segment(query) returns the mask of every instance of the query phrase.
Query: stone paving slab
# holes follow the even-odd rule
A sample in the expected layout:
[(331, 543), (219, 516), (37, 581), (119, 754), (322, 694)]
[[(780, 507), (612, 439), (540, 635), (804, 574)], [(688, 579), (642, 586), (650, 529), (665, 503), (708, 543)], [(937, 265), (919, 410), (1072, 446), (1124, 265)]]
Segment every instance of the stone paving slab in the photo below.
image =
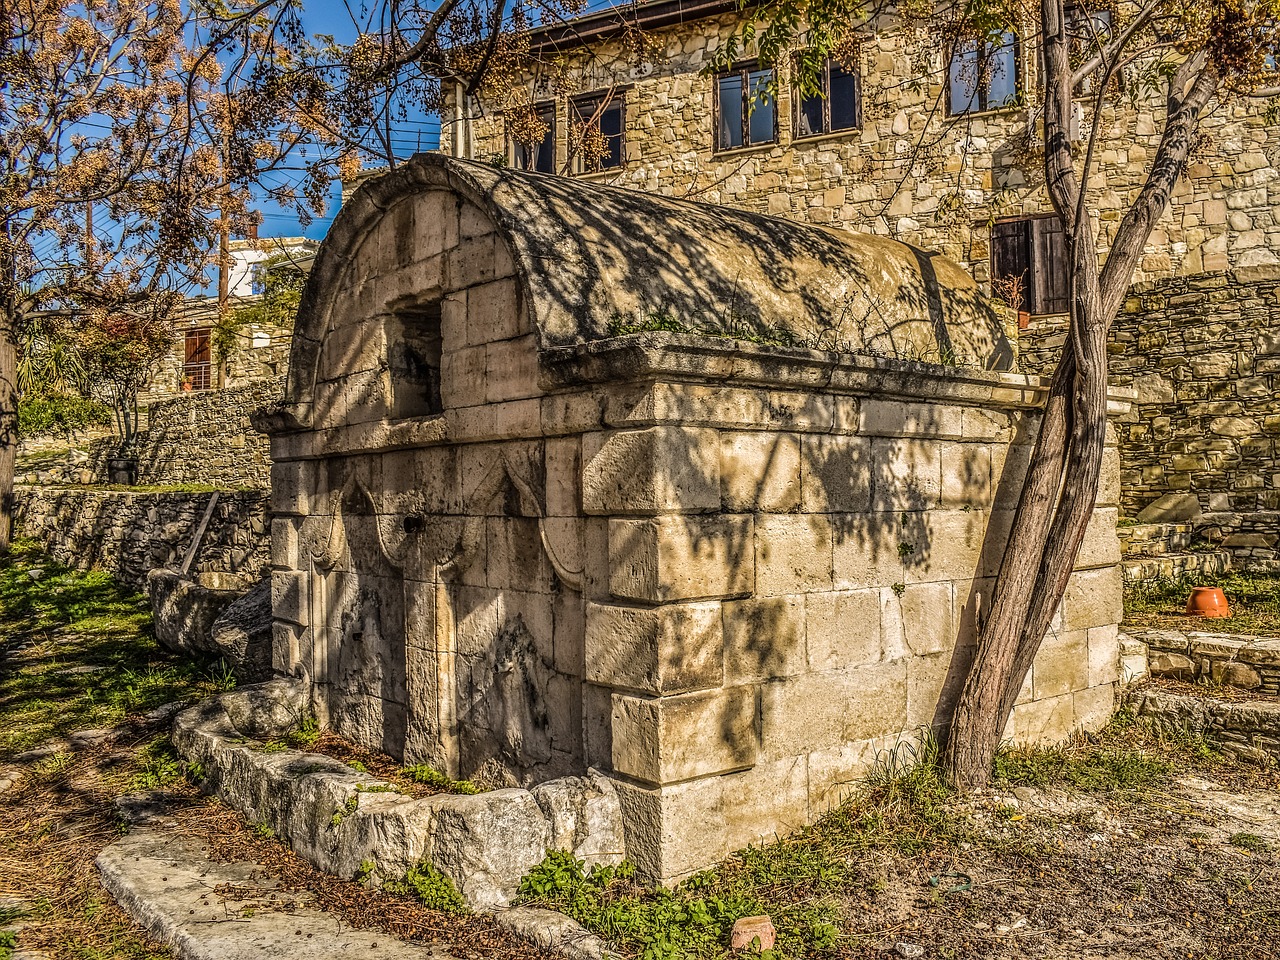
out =
[[(181, 960), (313, 960), (318, 957), (360, 956), (361, 960), (452, 960), (454, 955), (442, 947), (407, 943), (377, 931), (350, 929), (339, 918), (308, 905), (305, 894), (281, 893), (273, 906), (269, 890), (273, 884), (256, 863), (216, 863), (207, 859), (198, 843), (177, 833), (165, 820), (152, 820), (103, 850), (96, 862), (103, 884), (128, 914), (158, 940), (173, 947)], [(287, 913), (278, 908), (293, 905)]]

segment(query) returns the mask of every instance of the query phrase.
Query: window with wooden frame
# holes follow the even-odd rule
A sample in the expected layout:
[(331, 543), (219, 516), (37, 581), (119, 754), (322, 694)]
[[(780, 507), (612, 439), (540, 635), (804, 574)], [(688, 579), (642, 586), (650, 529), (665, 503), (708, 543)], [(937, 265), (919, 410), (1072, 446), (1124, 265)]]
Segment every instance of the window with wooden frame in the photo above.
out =
[(724, 151), (776, 142), (778, 138), (775, 102), (769, 90), (774, 75), (772, 68), (760, 68), (753, 62), (717, 77), (716, 119), (716, 150)]
[(599, 94), (574, 99), (570, 106), (570, 121), (572, 125), (573, 155), (573, 172), (580, 174), (622, 168), (625, 156), (625, 93), (619, 92)]
[(504, 124), (509, 146), (509, 161), (514, 168), (526, 171), (548, 173), (556, 173), (556, 159), (555, 155), (556, 135), (555, 107), (552, 102), (509, 109), (504, 115)]
[(948, 113), (953, 116), (998, 109), (1013, 105), (1017, 102), (1019, 87), (1019, 70), (1018, 39), (1013, 32), (1004, 32), (998, 42), (969, 40), (958, 44), (953, 54), (948, 70)]
[(199, 327), (185, 331), (183, 374), (184, 379), (189, 381), (193, 390), (207, 390), (212, 388), (213, 382), (211, 347), (211, 327)]
[(993, 224), (991, 234), (991, 272), (993, 288), (1017, 291), (1017, 298), (1011, 305), (1020, 311), (1035, 315), (1065, 313), (1069, 311), (1068, 288), (1068, 258), (1063, 230), (1057, 215), (1004, 221)]
[(802, 97), (796, 94), (795, 138), (802, 138), (855, 129), (861, 127), (861, 99), (860, 78), (856, 71), (851, 71), (828, 59), (818, 74), (819, 91), (811, 96)]

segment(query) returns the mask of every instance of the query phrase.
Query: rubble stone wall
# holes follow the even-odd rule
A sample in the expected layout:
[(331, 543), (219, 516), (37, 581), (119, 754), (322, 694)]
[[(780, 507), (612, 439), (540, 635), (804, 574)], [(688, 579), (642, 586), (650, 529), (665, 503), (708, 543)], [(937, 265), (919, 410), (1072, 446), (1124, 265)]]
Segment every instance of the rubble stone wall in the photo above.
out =
[(270, 470), (269, 440), (251, 427), (249, 417), (252, 412), (280, 397), (283, 387), (282, 377), (254, 382), (240, 387), (189, 393), (153, 403), (148, 410), (146, 429), (139, 438), (139, 461), (138, 482), (144, 484), (203, 483), (217, 486), (265, 488), (269, 484)]
[[(1194, 492), (1204, 516), (1192, 519), (1198, 536), (1214, 546), (1229, 550), (1238, 564), (1258, 569), (1276, 565), (1280, 535), (1280, 318), (1280, 267), (1261, 267), (1135, 284), (1111, 331), (1109, 367), (1113, 383), (1135, 387), (1138, 398), (1127, 414), (1116, 420), (1121, 448), (1122, 515), (1133, 517), (1145, 506), (1169, 493)], [(1065, 333), (1060, 323), (1036, 322), (1020, 336), (1020, 361), (1025, 370), (1045, 376), (1058, 355)]]
[[(151, 568), (181, 565), (213, 495), (209, 493), (141, 493), (51, 488), (19, 488), (15, 493), (15, 521), (19, 535), (39, 540), (56, 562), (81, 569), (100, 568), (141, 591)], [(265, 571), (270, 558), (268, 499), (266, 492), (220, 492), (191, 569), (196, 572), (243, 574), (247, 586)]]

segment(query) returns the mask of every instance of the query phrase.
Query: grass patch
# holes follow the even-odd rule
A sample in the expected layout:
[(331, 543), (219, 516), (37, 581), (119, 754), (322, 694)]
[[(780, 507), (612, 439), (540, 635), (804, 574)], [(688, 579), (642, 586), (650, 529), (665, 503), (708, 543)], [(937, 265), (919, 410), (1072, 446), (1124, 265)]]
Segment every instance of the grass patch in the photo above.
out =
[(772, 957), (803, 957), (854, 945), (842, 904), (876, 889), (879, 877), (867, 872), (876, 859), (869, 852), (909, 858), (966, 844), (987, 847), (994, 843), (1020, 844), (1016, 838), (1006, 841), (980, 836), (953, 802), (956, 797), (937, 772), (937, 745), (930, 741), (917, 750), (906, 745), (886, 755), (853, 799), (811, 826), (783, 840), (739, 851), (720, 866), (697, 874), (670, 890), (637, 884), (631, 866), (586, 869), (568, 853), (553, 852), (521, 882), (520, 895), (524, 903), (560, 910), (643, 960), (722, 957), (727, 953), (732, 925), (740, 917), (768, 913), (779, 935)]
[(1063, 744), (1044, 746), (1005, 745), (995, 759), (994, 780), (1007, 786), (1063, 787), (1080, 791), (1119, 794), (1140, 794), (1165, 786), (1175, 774), (1192, 770), (1207, 772), (1231, 763), (1199, 736), (1182, 732), (1161, 732), (1128, 711), (1119, 711), (1102, 731), (1092, 734), (1078, 734)]
[(123, 587), (102, 571), (72, 571), (49, 560), (30, 541), (18, 541), (0, 569), (0, 631), (6, 655), (0, 661), (0, 758), (6, 758), (45, 741), (83, 729), (109, 727), (168, 702), (204, 697), (234, 685), (234, 679), (223, 666), (195, 663), (169, 655), (157, 646), (152, 635), (149, 605), (146, 598)]
[(1257, 835), (1242, 832), (1233, 834), (1228, 838), (1228, 842), (1239, 848), (1253, 853), (1262, 854), (1270, 851), (1271, 847), (1266, 841)]
[[(1217, 576), (1166, 578), (1125, 588), (1125, 619), (1130, 625), (1239, 634), (1280, 635), (1280, 575), (1266, 574), (1231, 573)], [(1211, 618), (1189, 617), (1184, 612), (1191, 586), (1209, 586), (1223, 589), (1232, 612), (1230, 618)]]

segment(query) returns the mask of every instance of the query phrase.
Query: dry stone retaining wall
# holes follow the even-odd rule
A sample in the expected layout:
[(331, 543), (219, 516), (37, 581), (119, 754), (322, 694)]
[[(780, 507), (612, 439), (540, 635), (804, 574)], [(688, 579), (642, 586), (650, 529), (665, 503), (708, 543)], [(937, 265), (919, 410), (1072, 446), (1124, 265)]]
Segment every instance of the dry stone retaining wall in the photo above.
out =
[[(257, 409), (280, 398), (283, 382), (277, 377), (233, 388), (183, 393), (157, 400), (148, 407), (145, 426), (136, 437), (139, 485), (158, 485), (196, 483), (231, 488), (267, 488), (270, 474), (269, 441), (250, 426), (250, 415)], [(119, 440), (113, 435), (94, 437), (67, 450), (67, 443), (42, 440), (21, 443), (16, 482), (30, 484), (87, 484), (108, 482), (108, 461), (119, 447)]]
[[(21, 488), (15, 492), (15, 518), (19, 534), (39, 540), (56, 561), (79, 569), (101, 568), (138, 590), (144, 588), (149, 570), (158, 567), (180, 565), (213, 496), (209, 493), (144, 493), (48, 488)], [(243, 575), (246, 587), (266, 570), (270, 557), (268, 495), (264, 492), (220, 492), (192, 569), (196, 572)]]
[(279, 398), (283, 388), (283, 379), (275, 378), (233, 388), (188, 393), (154, 403), (149, 407), (146, 432), (139, 438), (139, 482), (147, 484), (202, 483), (216, 486), (265, 488), (269, 485), (270, 463), (268, 440), (251, 427), (249, 417), (255, 410)]
[[(1113, 382), (1134, 387), (1137, 399), (1127, 414), (1116, 421), (1121, 453), (1122, 514), (1131, 517), (1166, 494), (1191, 492), (1204, 515), (1189, 518), (1203, 544), (1228, 550), (1239, 567), (1276, 567), (1280, 534), (1280, 323), (1280, 268), (1259, 268), (1172, 278), (1135, 285), (1113, 327), (1110, 344), (1110, 370)], [(1065, 334), (1060, 322), (1048, 320), (1035, 323), (1020, 337), (1020, 361), (1025, 370), (1044, 375), (1059, 354)]]
[(1135, 689), (1129, 699), (1136, 714), (1163, 731), (1190, 733), (1203, 736), (1229, 756), (1261, 764), (1274, 764), (1280, 757), (1280, 702), (1273, 700), (1222, 700), (1210, 697), (1179, 694), (1153, 687), (1142, 686)]

